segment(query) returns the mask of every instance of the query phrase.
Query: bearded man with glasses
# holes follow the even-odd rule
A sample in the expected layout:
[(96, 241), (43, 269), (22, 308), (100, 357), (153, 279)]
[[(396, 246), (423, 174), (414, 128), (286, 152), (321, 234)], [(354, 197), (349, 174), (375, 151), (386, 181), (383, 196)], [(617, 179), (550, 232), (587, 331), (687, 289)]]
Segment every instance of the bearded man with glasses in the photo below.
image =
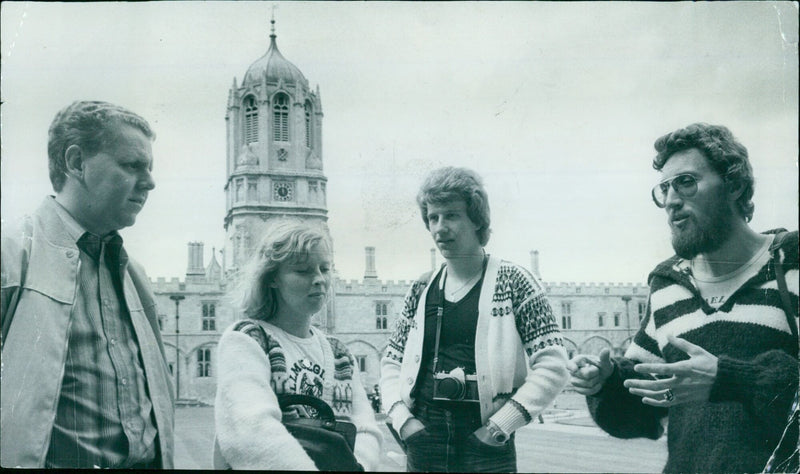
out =
[(762, 471), (797, 472), (798, 428), (797, 424), (798, 350), (797, 325), (798, 277), (798, 233), (778, 229), (759, 234), (748, 226), (753, 214), (753, 175), (747, 151), (724, 126), (694, 124), (659, 138), (655, 143), (657, 154), (652, 164), (664, 177), (651, 191), (655, 204), (666, 211), (676, 255), (658, 265), (649, 277), (650, 292), (646, 316), (623, 358), (611, 358), (607, 349), (597, 356), (579, 355), (570, 360), (571, 383), (578, 392), (586, 395), (590, 413), (599, 426), (615, 437), (657, 439), (664, 431), (661, 419), (668, 418), (668, 458), (664, 472), (755, 472)]

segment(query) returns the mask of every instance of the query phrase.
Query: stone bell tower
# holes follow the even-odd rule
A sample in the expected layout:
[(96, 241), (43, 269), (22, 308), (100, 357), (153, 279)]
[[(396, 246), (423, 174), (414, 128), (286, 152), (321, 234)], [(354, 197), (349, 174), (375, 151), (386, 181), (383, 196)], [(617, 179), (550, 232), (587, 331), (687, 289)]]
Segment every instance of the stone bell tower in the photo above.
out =
[(318, 87), (312, 92), (306, 78), (298, 68), (283, 57), (276, 44), (275, 21), (273, 17), (268, 51), (248, 68), (240, 87), (235, 78), (229, 91), (226, 116), (227, 135), (226, 200), (226, 215), (224, 221), (226, 233), (223, 268), (226, 275), (234, 273), (242, 266), (272, 220), (282, 217), (293, 217), (317, 223), (327, 231), (326, 178), (323, 173), (322, 148), (322, 109)]

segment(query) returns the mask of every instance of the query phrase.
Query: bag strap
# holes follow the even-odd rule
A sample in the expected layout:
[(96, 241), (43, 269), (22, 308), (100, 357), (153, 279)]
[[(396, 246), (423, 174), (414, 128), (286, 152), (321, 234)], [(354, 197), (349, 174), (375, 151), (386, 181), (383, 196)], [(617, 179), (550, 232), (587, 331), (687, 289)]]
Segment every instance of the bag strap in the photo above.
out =
[(0, 342), (0, 352), (9, 332), (11, 323), (14, 317), (19, 298), (25, 284), (26, 276), (31, 249), (33, 228), (32, 219), (29, 215), (26, 215), (23, 221), (22, 238), (22, 244), (23, 248), (21, 253), (20, 270), (20, 280), (18, 288), (13, 294), (5, 313), (2, 323)]
[(776, 279), (785, 315), (791, 331), (794, 337), (798, 339), (798, 328), (796, 318), (798, 311), (795, 301), (793, 305), (793, 300), (787, 286), (784, 266), (786, 265), (780, 258), (780, 249), (784, 240), (789, 233), (784, 231), (777, 234), (770, 248), (772, 255), (775, 268)]
[[(302, 394), (276, 394), (282, 410), (293, 405), (306, 405), (316, 409), (319, 419), (326, 423), (333, 425), (336, 421), (332, 408), (323, 400), (319, 398)], [(243, 332), (257, 341), (259, 345), (267, 356), (271, 366), (275, 366), (278, 355), (276, 349), (281, 349), (279, 342), (274, 338), (270, 337), (261, 325), (256, 322), (250, 321), (242, 321), (235, 326), (234, 330)], [(256, 331), (254, 335), (252, 331)]]
[(257, 342), (269, 359), (271, 365), (274, 365), (275, 360), (268, 346), (268, 339), (272, 340), (273, 344), (280, 348), (280, 344), (274, 338), (270, 338), (264, 329), (257, 322), (250, 320), (243, 320), (238, 322), (234, 328), (235, 331), (241, 332), (249, 336)]

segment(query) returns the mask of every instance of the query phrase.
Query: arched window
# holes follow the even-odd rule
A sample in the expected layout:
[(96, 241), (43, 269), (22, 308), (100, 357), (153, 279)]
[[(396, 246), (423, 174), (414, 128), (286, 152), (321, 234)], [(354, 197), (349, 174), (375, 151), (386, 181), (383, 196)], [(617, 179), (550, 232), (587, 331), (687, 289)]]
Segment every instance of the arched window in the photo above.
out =
[(248, 96), (244, 102), (244, 126), (245, 144), (253, 143), (258, 141), (258, 108), (255, 100), (253, 96)]
[(289, 99), (287, 95), (283, 94), (278, 94), (274, 97), (273, 104), (273, 141), (289, 141), (288, 123), (289, 121)]
[(312, 118), (313, 116), (311, 103), (306, 101), (305, 106), (305, 143), (308, 148), (312, 148), (313, 140), (313, 125)]
[(197, 377), (211, 377), (211, 348), (206, 348), (204, 349), (199, 349), (197, 352)]

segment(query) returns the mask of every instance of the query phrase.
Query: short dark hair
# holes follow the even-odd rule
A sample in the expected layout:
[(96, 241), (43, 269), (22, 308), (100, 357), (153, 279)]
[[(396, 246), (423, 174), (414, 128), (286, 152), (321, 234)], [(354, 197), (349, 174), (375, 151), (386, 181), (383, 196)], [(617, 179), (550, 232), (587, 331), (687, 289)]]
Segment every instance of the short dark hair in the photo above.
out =
[(115, 139), (120, 125), (125, 124), (133, 126), (142, 131), (148, 139), (154, 140), (156, 136), (145, 119), (131, 111), (116, 105), (100, 101), (76, 101), (58, 112), (50, 125), (48, 136), (49, 175), (54, 191), (60, 192), (66, 180), (66, 169), (65, 152), (71, 145), (78, 145), (85, 154), (94, 155)]
[(733, 135), (725, 126), (694, 123), (658, 138), (654, 145), (657, 154), (653, 161), (653, 168), (660, 171), (673, 154), (690, 149), (697, 149), (705, 156), (713, 169), (727, 182), (738, 182), (744, 189), (737, 202), (741, 216), (748, 222), (752, 219), (754, 208), (752, 200), (754, 189), (754, 177), (747, 150)]
[(445, 167), (432, 171), (425, 180), (417, 196), (417, 200), (425, 226), (429, 229), (429, 223), (427, 213), (429, 204), (439, 204), (455, 200), (463, 200), (466, 204), (467, 215), (472, 222), (479, 227), (477, 234), (480, 245), (485, 246), (488, 242), (490, 234), (490, 211), (487, 194), (483, 186), (482, 180), (478, 174), (468, 168)]

